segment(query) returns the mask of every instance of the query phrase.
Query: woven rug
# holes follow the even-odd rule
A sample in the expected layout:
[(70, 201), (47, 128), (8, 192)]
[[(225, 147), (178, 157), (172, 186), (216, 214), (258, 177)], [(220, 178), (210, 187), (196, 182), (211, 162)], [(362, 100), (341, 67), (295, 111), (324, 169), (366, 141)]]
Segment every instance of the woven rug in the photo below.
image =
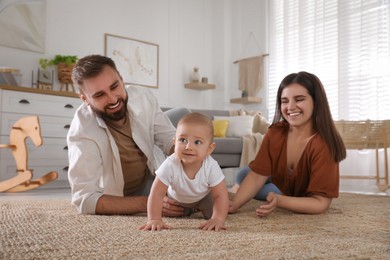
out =
[(196, 229), (203, 220), (197, 214), (187, 218), (168, 218), (164, 220), (175, 229), (155, 232), (137, 230), (146, 220), (146, 216), (106, 216), (78, 215), (67, 200), (0, 201), (0, 259), (390, 259), (390, 197), (349, 194), (341, 194), (340, 198), (334, 200), (327, 213), (319, 215), (294, 214), (284, 210), (278, 210), (266, 218), (257, 218), (253, 212), (259, 202), (250, 200), (237, 214), (229, 215), (226, 223), (229, 229), (221, 232), (207, 232)]

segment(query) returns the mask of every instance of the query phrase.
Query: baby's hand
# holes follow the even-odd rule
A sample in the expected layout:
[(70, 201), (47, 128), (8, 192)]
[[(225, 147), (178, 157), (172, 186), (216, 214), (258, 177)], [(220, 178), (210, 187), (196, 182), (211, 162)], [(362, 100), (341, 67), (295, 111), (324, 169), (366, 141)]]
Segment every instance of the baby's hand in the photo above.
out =
[(213, 218), (203, 223), (199, 226), (199, 229), (202, 229), (208, 231), (214, 230), (217, 231), (224, 230), (228, 229), (224, 226), (224, 221), (214, 218)]
[(149, 230), (154, 231), (161, 231), (163, 229), (171, 229), (171, 227), (163, 222), (162, 220), (150, 220), (144, 225), (140, 227), (139, 226), (139, 230), (142, 230), (147, 231)]

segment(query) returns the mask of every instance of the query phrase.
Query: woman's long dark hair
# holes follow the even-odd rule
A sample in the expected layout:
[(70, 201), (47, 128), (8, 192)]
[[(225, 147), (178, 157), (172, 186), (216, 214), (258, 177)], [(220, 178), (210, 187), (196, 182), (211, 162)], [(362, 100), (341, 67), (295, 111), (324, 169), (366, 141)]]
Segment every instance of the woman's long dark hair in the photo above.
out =
[(279, 86), (277, 94), (276, 102), (275, 115), (273, 120), (273, 124), (282, 121), (286, 121), (281, 112), (281, 96), (284, 88), (292, 84), (298, 84), (307, 89), (309, 94), (313, 100), (313, 111), (312, 118), (314, 130), (324, 139), (335, 161), (338, 162), (346, 158), (346, 149), (343, 141), (337, 130), (333, 121), (324, 87), (318, 77), (310, 73), (302, 71), (303, 72), (294, 73), (287, 75), (282, 81)]

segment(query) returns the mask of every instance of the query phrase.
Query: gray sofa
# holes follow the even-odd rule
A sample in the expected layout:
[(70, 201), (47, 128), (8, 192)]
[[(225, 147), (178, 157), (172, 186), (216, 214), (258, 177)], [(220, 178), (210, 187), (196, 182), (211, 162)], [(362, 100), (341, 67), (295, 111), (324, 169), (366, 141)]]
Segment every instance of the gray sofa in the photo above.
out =
[[(215, 144), (216, 142), (216, 147), (212, 154), (212, 156), (219, 164), (221, 168), (234, 167), (239, 167), (241, 158), (243, 143), (243, 139), (234, 137), (227, 137), (225, 138), (214, 138)], [(229, 116), (229, 111), (225, 110), (206, 110), (198, 109), (176, 108), (161, 108), (171, 121), (176, 128), (177, 124), (181, 117), (188, 113), (193, 112), (199, 112), (204, 114), (208, 116), (212, 119), (214, 119), (214, 116)]]

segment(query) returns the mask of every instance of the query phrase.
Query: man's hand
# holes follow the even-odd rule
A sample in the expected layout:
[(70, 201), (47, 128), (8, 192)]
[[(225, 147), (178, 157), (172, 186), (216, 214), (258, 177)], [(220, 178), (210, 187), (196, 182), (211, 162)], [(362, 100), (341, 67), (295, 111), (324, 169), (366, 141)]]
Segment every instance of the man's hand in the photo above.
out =
[(139, 230), (148, 231), (148, 230), (155, 231), (160, 231), (164, 229), (171, 229), (171, 227), (163, 222), (162, 220), (150, 220), (144, 225), (140, 227), (139, 226)]
[(277, 207), (278, 197), (276, 193), (272, 192), (270, 192), (267, 197), (267, 202), (259, 207), (260, 208), (256, 209), (256, 215), (260, 217), (265, 217), (272, 213), (275, 208)]
[(207, 221), (203, 223), (199, 226), (199, 230), (200, 229), (208, 231), (214, 230), (217, 231), (224, 230), (228, 229), (224, 226), (224, 221), (214, 218), (212, 218)]
[(163, 200), (163, 207), (162, 212), (163, 216), (170, 217), (179, 217), (183, 216), (184, 212), (184, 208), (181, 206), (175, 201), (165, 196)]

